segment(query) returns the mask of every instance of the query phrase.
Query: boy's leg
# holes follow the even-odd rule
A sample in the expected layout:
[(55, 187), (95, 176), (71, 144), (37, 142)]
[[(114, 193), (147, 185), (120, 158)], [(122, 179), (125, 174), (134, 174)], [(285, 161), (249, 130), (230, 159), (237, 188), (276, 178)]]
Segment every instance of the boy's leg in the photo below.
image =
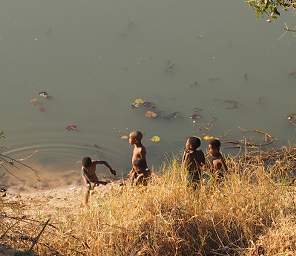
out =
[(136, 180), (137, 176), (136, 172), (134, 171), (130, 173), (131, 186), (132, 185), (133, 185)]
[(144, 178), (144, 174), (142, 174), (138, 175), (135, 179), (135, 185), (143, 184)]
[(86, 186), (82, 189), (84, 190), (83, 197), (83, 204), (84, 206), (88, 205), (88, 203), (90, 195), (90, 188), (91, 184), (88, 184), (88, 186)]

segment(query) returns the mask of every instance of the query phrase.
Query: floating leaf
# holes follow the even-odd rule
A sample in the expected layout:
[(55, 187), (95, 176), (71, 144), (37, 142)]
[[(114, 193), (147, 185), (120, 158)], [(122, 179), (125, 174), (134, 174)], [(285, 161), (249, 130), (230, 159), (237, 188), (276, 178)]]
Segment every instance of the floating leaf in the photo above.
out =
[(141, 98), (136, 98), (138, 99), (135, 99), (134, 103), (139, 104), (144, 104), (145, 101)]
[(203, 135), (203, 140), (208, 141), (215, 139), (215, 137), (214, 136), (206, 135), (204, 137)]
[(154, 119), (158, 117), (158, 114), (152, 111), (148, 111), (145, 113), (145, 117), (148, 118)]
[(154, 136), (150, 138), (151, 141), (155, 143), (161, 142), (160, 141), (160, 137), (158, 136)]
[(129, 136), (125, 135), (122, 135), (120, 138), (124, 140), (130, 139), (129, 138)]
[(145, 102), (142, 98), (137, 98), (137, 100), (136, 98), (132, 104), (132, 106), (136, 107), (137, 108), (143, 105)]

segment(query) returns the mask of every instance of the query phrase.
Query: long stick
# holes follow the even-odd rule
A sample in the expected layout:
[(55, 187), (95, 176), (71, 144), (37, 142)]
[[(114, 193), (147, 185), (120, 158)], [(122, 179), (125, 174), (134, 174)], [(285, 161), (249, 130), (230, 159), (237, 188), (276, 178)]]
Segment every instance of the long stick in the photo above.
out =
[(34, 173), (37, 178), (38, 182), (39, 181), (41, 180), (38, 174), (38, 170), (37, 170), (26, 164), (22, 163), (22, 162), (17, 160), (17, 159), (12, 158), (6, 155), (4, 155), (0, 153), (0, 158), (5, 161), (8, 162), (7, 159), (8, 159), (21, 165), (29, 169)]
[(34, 237), (34, 240), (29, 250), (28, 251), (29, 253), (32, 252), (33, 249), (36, 244), (44, 231), (46, 227), (49, 223), (50, 219), (48, 219), (44, 225), (42, 229), (39, 233), (35, 239)]

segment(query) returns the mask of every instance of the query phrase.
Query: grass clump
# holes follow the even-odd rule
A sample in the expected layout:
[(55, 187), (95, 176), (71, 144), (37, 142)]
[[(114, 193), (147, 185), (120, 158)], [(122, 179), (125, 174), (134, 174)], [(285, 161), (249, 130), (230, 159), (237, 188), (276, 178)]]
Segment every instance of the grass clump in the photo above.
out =
[(40, 244), (36, 245), (35, 252), (41, 255), (212, 255), (259, 255), (263, 250), (266, 255), (287, 255), (296, 250), (295, 223), (295, 188), (291, 182), (290, 173), (296, 154), (295, 150), (287, 149), (280, 151), (271, 152), (267, 155), (245, 156), (239, 159), (229, 158), (227, 162), (230, 170), (223, 181), (219, 182), (212, 177), (201, 183), (198, 189), (194, 190), (187, 185), (185, 172), (175, 160), (163, 168), (163, 175), (155, 177), (147, 187), (113, 186), (110, 192), (104, 195), (99, 193), (93, 196), (90, 209), (82, 209), (73, 214), (69, 212), (60, 212), (52, 221), (55, 227), (49, 226), (40, 240)]

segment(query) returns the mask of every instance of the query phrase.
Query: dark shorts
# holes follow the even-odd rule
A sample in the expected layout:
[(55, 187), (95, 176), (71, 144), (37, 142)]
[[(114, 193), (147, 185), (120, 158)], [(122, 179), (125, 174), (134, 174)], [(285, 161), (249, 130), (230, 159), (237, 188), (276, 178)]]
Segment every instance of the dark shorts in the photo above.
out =
[(201, 179), (201, 173), (198, 171), (194, 171), (196, 172), (188, 172), (187, 177), (188, 184), (189, 183), (199, 183)]
[(135, 179), (136, 183), (135, 181), (136, 185), (137, 185), (141, 184), (146, 186), (151, 176), (151, 171), (149, 170), (144, 171), (146, 172), (136, 173), (135, 174)]

